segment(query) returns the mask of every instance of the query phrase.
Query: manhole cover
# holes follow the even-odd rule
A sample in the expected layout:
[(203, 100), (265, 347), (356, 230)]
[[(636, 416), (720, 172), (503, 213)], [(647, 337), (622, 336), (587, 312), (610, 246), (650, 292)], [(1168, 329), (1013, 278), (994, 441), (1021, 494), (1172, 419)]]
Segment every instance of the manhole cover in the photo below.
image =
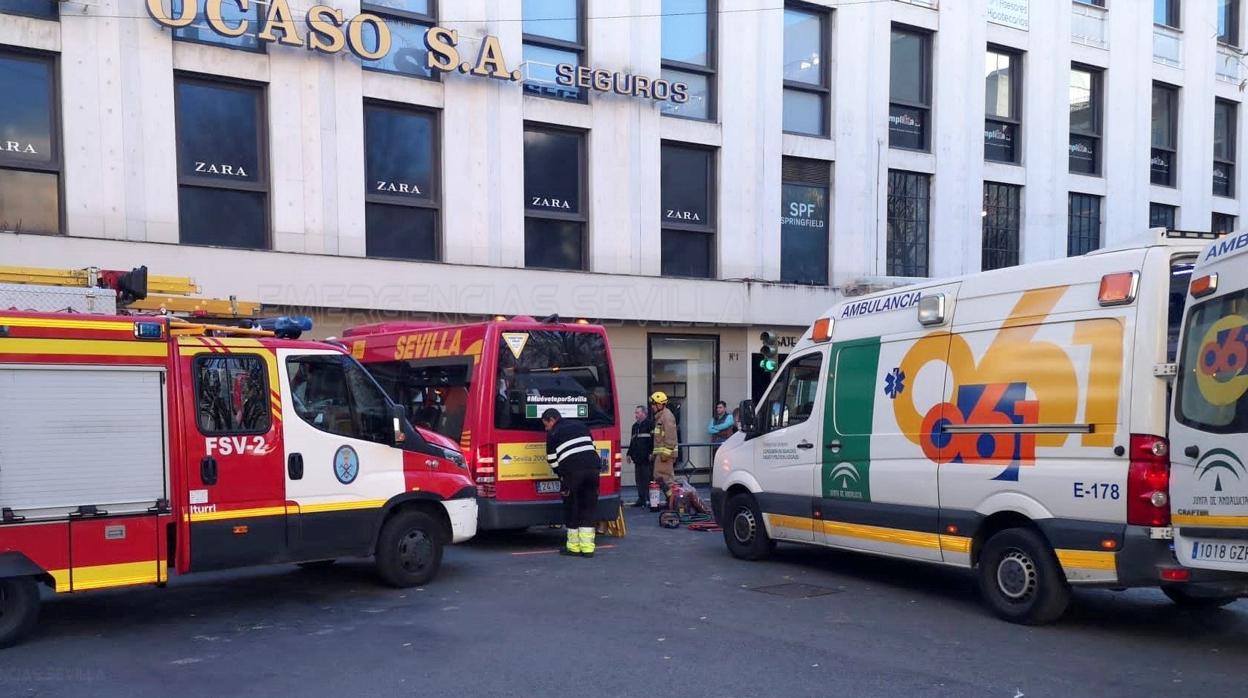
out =
[(787, 598), (809, 598), (839, 593), (845, 590), (800, 583), (784, 583), (750, 588), (754, 591)]

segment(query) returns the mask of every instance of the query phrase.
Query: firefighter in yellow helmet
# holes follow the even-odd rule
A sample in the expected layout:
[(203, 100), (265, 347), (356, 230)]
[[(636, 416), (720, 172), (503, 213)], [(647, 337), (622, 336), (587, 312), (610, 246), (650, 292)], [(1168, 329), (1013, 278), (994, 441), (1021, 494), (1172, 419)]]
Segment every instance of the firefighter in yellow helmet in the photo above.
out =
[(668, 397), (663, 391), (657, 391), (650, 396), (650, 402), (654, 423), (652, 456), (654, 463), (654, 477), (665, 491), (669, 490), (675, 479), (674, 468), (678, 445), (678, 432), (674, 415), (667, 406)]

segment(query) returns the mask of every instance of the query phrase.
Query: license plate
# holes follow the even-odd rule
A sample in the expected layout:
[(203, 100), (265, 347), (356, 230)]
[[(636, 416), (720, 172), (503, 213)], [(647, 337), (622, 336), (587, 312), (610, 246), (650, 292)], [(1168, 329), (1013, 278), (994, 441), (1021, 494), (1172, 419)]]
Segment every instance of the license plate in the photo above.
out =
[(1206, 540), (1190, 540), (1186, 541), (1192, 561), (1206, 561), (1231, 563), (1248, 567), (1248, 542), (1242, 541), (1218, 540), (1204, 539)]
[(560, 493), (561, 485), (560, 480), (551, 480), (549, 481), (537, 481), (537, 492), (540, 494)]

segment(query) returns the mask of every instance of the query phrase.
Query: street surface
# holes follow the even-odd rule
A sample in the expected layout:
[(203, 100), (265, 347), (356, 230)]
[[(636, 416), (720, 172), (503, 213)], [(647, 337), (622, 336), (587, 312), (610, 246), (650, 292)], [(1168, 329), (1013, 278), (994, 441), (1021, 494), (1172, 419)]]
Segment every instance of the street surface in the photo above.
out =
[[(355, 560), (317, 571), (281, 566), (176, 579), (168, 588), (105, 592), (53, 599), (45, 604), (39, 629), (25, 644), (0, 653), (0, 696), (98, 696), (277, 696), (881, 696), (1248, 696), (1248, 601), (1204, 615), (1180, 611), (1156, 590), (1077, 592), (1072, 612), (1056, 627), (1026, 628), (998, 621), (981, 606), (969, 575), (958, 571), (785, 545), (769, 563), (744, 563), (728, 556), (720, 534), (661, 529), (654, 514), (629, 509), (626, 539), (603, 538), (593, 561), (554, 555), (563, 531), (535, 529), (517, 537), (490, 536), (448, 549), (441, 575), (425, 589), (393, 590), (376, 584), (370, 564)], [(812, 587), (771, 589), (821, 594), (798, 599), (755, 589), (795, 583)]]

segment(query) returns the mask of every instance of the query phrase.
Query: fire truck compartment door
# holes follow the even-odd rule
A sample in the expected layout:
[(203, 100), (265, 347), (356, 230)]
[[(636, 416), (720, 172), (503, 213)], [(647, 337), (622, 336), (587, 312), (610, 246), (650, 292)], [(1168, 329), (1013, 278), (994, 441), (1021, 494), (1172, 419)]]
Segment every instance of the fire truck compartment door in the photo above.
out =
[(28, 519), (61, 518), (70, 515), (94, 516), (145, 513), (167, 496), (167, 439), (164, 370), (145, 367), (88, 367), (6, 366), (0, 369), (0, 506)]

